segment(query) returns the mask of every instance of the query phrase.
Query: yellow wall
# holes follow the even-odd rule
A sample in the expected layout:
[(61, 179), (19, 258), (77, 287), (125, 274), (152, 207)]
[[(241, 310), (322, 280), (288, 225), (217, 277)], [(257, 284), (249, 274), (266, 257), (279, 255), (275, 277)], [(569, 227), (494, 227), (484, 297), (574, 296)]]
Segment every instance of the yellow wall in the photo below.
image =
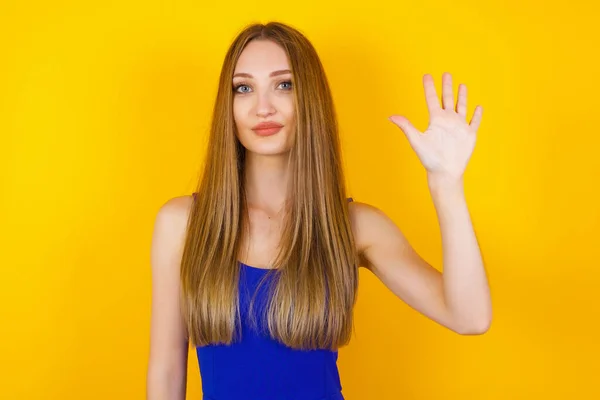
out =
[[(386, 119), (391, 114), (404, 114), (423, 130), (428, 122), (420, 77), (432, 72), (439, 88), (443, 71), (453, 72), (455, 89), (460, 81), (469, 85), (469, 117), (477, 103), (485, 107), (478, 143), (465, 177), (467, 198), (491, 280), (495, 317), (491, 330), (481, 337), (461, 337), (433, 323), (402, 304), (369, 273), (362, 271), (355, 337), (340, 353), (339, 365), (346, 399), (600, 399), (600, 388), (592, 384), (600, 355), (598, 317), (600, 197), (597, 188), (600, 173), (598, 99), (597, 10), (582, 0), (557, 5), (546, 2), (484, 2), (471, 0), (350, 4), (344, 1), (262, 2), (231, 1), (208, 7), (195, 0), (107, 2), (27, 1), (4, 2), (0, 10), (1, 55), (0, 74), (1, 252), (0, 399), (143, 399), (149, 336), (150, 284), (149, 248), (154, 214), (166, 198), (190, 192), (195, 187), (222, 57), (237, 31), (250, 22), (277, 19), (302, 29), (320, 52), (334, 93), (342, 130), (350, 196), (380, 207), (396, 221), (418, 251), (434, 265), (441, 267), (441, 246), (438, 228), (423, 170), (401, 131)], [(201, 386), (194, 352), (189, 362), (189, 398), (199, 398)]]

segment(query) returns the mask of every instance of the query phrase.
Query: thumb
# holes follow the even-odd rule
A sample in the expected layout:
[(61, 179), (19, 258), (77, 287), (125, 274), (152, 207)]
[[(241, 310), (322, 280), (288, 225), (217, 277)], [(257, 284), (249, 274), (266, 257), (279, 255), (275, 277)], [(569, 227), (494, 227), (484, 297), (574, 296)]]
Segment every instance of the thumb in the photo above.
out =
[(394, 115), (387, 118), (392, 122), (400, 128), (404, 133), (410, 141), (416, 138), (420, 133), (405, 116)]

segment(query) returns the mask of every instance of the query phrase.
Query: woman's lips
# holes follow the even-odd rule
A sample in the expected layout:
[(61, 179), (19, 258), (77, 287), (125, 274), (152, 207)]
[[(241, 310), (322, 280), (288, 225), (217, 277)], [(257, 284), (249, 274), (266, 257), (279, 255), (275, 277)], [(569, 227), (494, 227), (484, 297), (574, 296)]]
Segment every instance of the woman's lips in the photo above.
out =
[(268, 136), (273, 135), (280, 131), (282, 128), (282, 126), (279, 126), (275, 127), (259, 129), (253, 129), (253, 130), (257, 135), (262, 136)]

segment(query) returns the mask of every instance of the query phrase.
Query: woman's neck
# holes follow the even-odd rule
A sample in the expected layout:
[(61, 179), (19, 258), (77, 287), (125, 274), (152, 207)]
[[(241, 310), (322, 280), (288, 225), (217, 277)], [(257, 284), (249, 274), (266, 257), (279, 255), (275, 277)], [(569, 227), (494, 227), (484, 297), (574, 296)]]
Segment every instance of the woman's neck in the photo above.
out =
[(266, 212), (276, 214), (281, 211), (287, 199), (289, 178), (288, 158), (288, 154), (280, 155), (261, 155), (247, 151), (245, 159), (245, 180), (244, 185), (246, 193), (246, 198), (249, 206), (261, 208)]

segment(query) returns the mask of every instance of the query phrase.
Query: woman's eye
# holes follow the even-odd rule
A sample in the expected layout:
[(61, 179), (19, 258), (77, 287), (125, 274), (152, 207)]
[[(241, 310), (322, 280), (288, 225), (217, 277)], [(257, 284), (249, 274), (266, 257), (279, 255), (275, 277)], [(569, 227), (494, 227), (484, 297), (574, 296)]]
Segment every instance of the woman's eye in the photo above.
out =
[(282, 81), (280, 85), (286, 84), (290, 85), (288, 87), (288, 89), (291, 89), (292, 83), (291, 81), (284, 81), (283, 83)]
[(240, 92), (239, 89), (239, 88), (244, 87), (248, 87), (248, 86), (244, 84), (240, 84), (236, 86), (235, 86), (234, 90), (239, 93), (246, 93), (244, 92)]

